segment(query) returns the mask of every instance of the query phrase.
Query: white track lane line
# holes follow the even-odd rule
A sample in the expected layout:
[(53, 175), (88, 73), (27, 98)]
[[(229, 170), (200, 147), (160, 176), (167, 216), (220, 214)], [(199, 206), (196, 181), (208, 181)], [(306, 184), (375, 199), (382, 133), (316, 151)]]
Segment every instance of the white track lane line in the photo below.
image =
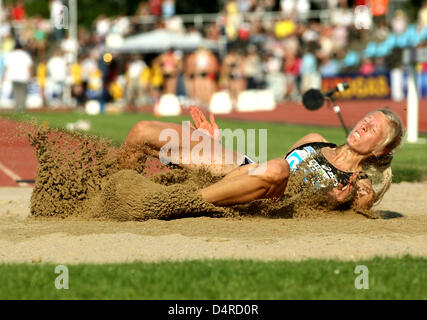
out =
[[(18, 180), (22, 180), (22, 178), (10, 169), (7, 167), (0, 161), (0, 170), (2, 171), (8, 176), (15, 181)], [(31, 185), (25, 182), (19, 182), (18, 185), (24, 187), (30, 186)]]

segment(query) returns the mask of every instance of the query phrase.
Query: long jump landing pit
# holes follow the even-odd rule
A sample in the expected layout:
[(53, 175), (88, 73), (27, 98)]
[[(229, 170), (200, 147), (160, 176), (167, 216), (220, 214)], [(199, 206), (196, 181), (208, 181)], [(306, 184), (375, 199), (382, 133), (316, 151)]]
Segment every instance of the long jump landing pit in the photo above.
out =
[(81, 219), (37, 218), (30, 217), (30, 199), (33, 188), (29, 187), (14, 188), (8, 187), (0, 188), (0, 262), (11, 262), (94, 263), (228, 258), (236, 259), (273, 260), (281, 259), (290, 260), (299, 260), (311, 258), (332, 258), (344, 260), (366, 259), (376, 256), (401, 256), (407, 254), (427, 257), (427, 183), (402, 183), (393, 185), (381, 203), (376, 209), (381, 219), (369, 219), (360, 215), (330, 215), (302, 219), (298, 218), (291, 219), (258, 217), (213, 218), (209, 217), (183, 218), (169, 221), (157, 220), (118, 222)]
[(277, 219), (258, 217), (226, 218), (212, 218), (208, 217), (188, 218), (166, 221), (153, 219), (142, 222), (124, 222), (75, 220), (37, 220), (29, 218), (29, 204), (32, 188), (0, 188), (0, 262), (104, 263), (113, 262), (151, 261), (197, 259), (218, 259), (223, 258), (265, 260), (301, 260), (311, 258), (331, 258), (343, 260), (367, 259), (376, 256), (401, 256), (407, 254), (427, 257), (427, 183), (401, 183), (393, 185), (377, 209), (383, 218), (374, 220), (355, 215), (340, 217), (312, 218), (308, 219)]

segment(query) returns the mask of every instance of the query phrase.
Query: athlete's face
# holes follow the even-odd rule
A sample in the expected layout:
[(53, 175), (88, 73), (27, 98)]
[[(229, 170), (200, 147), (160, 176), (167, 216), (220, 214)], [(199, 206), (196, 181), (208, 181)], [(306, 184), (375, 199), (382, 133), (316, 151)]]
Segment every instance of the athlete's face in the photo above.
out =
[(347, 137), (347, 144), (354, 150), (361, 154), (372, 154), (379, 157), (384, 150), (380, 147), (386, 138), (390, 128), (387, 117), (381, 112), (372, 112), (367, 115), (361, 120), (356, 125)]

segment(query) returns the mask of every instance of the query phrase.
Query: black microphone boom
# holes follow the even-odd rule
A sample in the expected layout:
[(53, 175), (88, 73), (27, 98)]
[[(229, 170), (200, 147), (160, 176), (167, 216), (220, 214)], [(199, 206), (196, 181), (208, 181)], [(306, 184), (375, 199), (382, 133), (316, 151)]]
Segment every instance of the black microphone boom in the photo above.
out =
[(349, 88), (349, 84), (346, 82), (342, 83), (338, 83), (336, 87), (333, 89), (325, 93), (324, 94), (325, 97), (330, 97), (336, 92), (342, 92), (347, 89)]
[(336, 87), (328, 92), (324, 93), (317, 89), (311, 89), (305, 92), (302, 97), (302, 102), (306, 109), (314, 111), (322, 107), (324, 103), (325, 97), (329, 100), (334, 103), (333, 111), (337, 114), (342, 125), (347, 135), (349, 131), (345, 125), (344, 121), (340, 112), (340, 108), (335, 102), (332, 96), (336, 92), (341, 92), (349, 88), (349, 84), (346, 82), (342, 83), (338, 83)]

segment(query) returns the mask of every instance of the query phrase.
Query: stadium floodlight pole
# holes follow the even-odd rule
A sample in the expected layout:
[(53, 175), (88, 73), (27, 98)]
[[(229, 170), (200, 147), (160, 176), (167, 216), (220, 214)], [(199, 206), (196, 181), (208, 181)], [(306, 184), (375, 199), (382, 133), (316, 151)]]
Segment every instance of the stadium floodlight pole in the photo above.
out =
[(78, 48), (78, 24), (77, 15), (78, 17), (77, 8), (77, 0), (69, 0), (70, 23), (69, 28), (69, 34), (70, 38), (73, 42), (72, 62), (75, 63), (77, 62)]
[(407, 141), (410, 143), (418, 143), (418, 121), (419, 103), (418, 94), (416, 84), (415, 76), (416, 78), (415, 69), (412, 63), (409, 67), (408, 83), (407, 102)]

